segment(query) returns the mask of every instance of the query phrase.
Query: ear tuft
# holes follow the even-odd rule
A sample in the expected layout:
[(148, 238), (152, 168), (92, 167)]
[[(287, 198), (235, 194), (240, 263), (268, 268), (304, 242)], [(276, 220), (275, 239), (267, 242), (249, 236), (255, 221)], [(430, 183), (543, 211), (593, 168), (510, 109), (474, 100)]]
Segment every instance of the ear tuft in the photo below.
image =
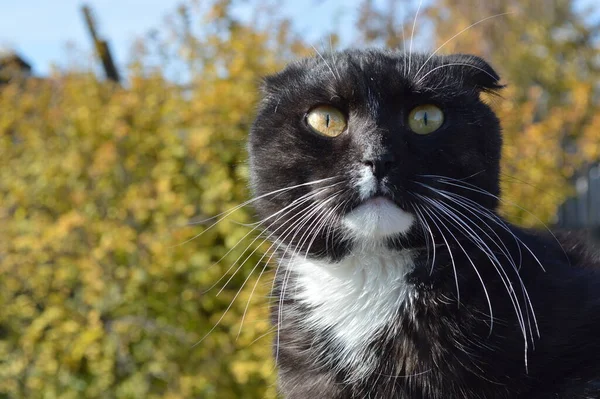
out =
[(494, 93), (505, 87), (505, 86), (499, 83), (500, 77), (496, 71), (484, 60), (480, 57), (474, 55), (464, 54), (452, 54), (444, 57), (444, 63), (455, 65), (457, 68), (461, 68), (461, 72), (464, 78), (464, 84), (470, 86), (481, 92), (489, 92)]

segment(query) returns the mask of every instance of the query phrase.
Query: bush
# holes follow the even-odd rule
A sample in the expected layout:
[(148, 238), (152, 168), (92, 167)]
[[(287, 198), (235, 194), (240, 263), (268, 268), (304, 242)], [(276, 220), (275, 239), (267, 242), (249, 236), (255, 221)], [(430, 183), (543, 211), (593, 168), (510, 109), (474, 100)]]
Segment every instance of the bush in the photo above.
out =
[[(257, 99), (259, 77), (281, 66), (284, 52), (276, 51), (281, 42), (292, 40), (281, 30), (276, 42), (269, 35), (231, 20), (224, 4), (217, 2), (210, 13), (215, 31), (192, 44), (197, 51), (192, 65), (198, 76), (186, 90), (165, 79), (163, 70), (149, 68), (142, 56), (131, 69), (126, 89), (100, 82), (91, 74), (71, 72), (51, 79), (7, 86), (0, 89), (0, 204), (0, 371), (0, 397), (15, 398), (193, 398), (250, 398), (274, 396), (269, 337), (253, 341), (269, 332), (267, 305), (249, 306), (241, 334), (236, 338), (250, 296), (264, 298), (270, 286), (267, 281), (255, 286), (260, 269), (253, 269), (259, 258), (249, 227), (223, 222), (208, 230), (211, 222), (189, 225), (190, 219), (202, 219), (228, 210), (247, 198), (245, 140)], [(234, 220), (249, 222), (248, 210), (238, 210)], [(236, 273), (238, 266), (247, 255), (251, 259)]]

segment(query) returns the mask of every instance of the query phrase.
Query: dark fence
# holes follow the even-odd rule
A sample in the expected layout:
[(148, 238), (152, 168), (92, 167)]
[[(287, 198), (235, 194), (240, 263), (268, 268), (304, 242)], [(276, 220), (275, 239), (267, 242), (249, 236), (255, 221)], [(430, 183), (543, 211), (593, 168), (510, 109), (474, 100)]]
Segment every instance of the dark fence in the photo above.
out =
[(562, 228), (575, 229), (600, 229), (600, 164), (596, 164), (588, 168), (587, 172), (581, 174), (575, 182), (576, 192), (576, 196), (570, 198), (559, 208), (557, 226)]

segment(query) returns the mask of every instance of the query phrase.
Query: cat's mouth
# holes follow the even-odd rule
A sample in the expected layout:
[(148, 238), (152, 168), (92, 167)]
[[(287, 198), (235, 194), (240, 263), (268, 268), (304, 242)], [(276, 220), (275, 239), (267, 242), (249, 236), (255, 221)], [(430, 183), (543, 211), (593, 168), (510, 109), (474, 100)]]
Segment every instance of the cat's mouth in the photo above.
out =
[(392, 205), (395, 206), (399, 206), (392, 200), (391, 196), (383, 195), (377, 195), (369, 198), (365, 200), (357, 206), (366, 206), (379, 207)]
[(413, 215), (403, 210), (393, 199), (390, 195), (377, 193), (359, 203), (349, 212), (343, 218), (342, 224), (354, 235), (358, 238), (366, 238), (370, 239), (395, 235), (406, 233), (410, 228), (414, 221)]
[(402, 204), (397, 196), (393, 194), (389, 188), (383, 185), (381, 185), (369, 195), (365, 198), (361, 198), (361, 200), (357, 201), (353, 208), (361, 207), (365, 205), (370, 206), (374, 206), (393, 205), (403, 210), (406, 208)]

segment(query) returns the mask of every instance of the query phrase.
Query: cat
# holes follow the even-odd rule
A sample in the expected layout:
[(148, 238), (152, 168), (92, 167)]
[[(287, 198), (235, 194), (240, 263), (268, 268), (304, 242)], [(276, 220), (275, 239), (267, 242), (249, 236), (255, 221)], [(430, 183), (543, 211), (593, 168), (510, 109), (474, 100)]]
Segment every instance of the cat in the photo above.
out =
[(600, 278), (597, 272), (600, 263), (580, 237), (570, 233), (535, 232), (514, 226), (497, 215), (502, 137), (499, 120), (480, 94), (499, 92), (503, 87), (495, 70), (480, 57), (465, 54), (439, 55), (369, 49), (343, 51), (299, 60), (264, 80), (263, 96), (247, 142), (255, 209), (275, 246), (278, 259), (274, 288), (273, 322), (277, 328), (274, 346), (281, 396), (291, 399), (320, 398), (600, 398)]

